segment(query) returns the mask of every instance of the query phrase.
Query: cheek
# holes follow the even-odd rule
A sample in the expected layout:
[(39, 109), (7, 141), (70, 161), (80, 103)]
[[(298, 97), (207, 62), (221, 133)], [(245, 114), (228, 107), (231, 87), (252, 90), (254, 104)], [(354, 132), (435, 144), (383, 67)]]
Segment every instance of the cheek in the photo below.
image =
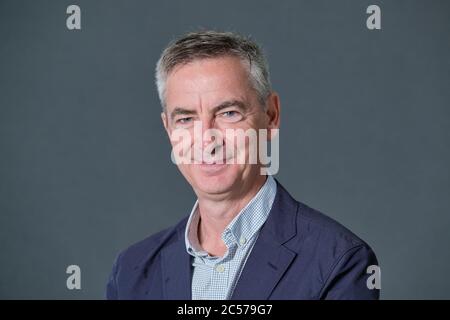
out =
[(243, 129), (244, 130), (253, 129), (257, 131), (260, 129), (267, 128), (267, 124), (265, 120), (266, 120), (263, 113), (257, 112), (257, 113), (250, 116), (243, 121), (238, 124), (238, 127)]
[(194, 176), (195, 178), (195, 174), (192, 172), (193, 170), (190, 165), (183, 164), (179, 164), (181, 165), (178, 165), (178, 168), (187, 181), (188, 181), (191, 185), (193, 181), (192, 180)]

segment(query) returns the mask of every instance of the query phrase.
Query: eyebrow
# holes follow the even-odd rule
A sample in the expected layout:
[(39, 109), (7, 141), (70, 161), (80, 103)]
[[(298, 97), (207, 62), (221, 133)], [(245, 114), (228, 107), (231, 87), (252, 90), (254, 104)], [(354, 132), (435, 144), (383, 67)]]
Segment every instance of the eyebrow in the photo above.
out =
[(242, 111), (246, 111), (248, 108), (248, 106), (242, 101), (236, 99), (230, 100), (223, 102), (212, 109), (212, 113), (216, 113), (221, 110), (230, 107), (235, 106)]
[[(220, 111), (229, 107), (235, 106), (242, 111), (247, 111), (248, 107), (243, 101), (235, 99), (231, 100), (227, 100), (212, 108), (211, 113), (216, 113)], [(171, 113), (171, 119), (173, 119), (178, 115), (193, 115), (197, 113), (195, 110), (186, 109), (181, 107), (176, 107)]]
[(183, 108), (179, 107), (177, 107), (171, 112), (171, 116), (170, 116), (172, 120), (178, 115), (191, 115), (196, 114), (196, 111)]

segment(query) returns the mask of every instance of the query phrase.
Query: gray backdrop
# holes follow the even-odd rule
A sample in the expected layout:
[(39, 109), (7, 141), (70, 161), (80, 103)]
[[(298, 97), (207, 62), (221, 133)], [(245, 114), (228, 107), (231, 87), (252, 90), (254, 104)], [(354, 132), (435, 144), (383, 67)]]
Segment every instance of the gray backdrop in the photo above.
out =
[[(0, 1), (0, 298), (26, 298), (103, 299), (105, 284), (115, 255), (130, 244), (173, 224), (189, 213), (195, 199), (192, 191), (170, 160), (170, 148), (160, 120), (160, 107), (153, 81), (154, 65), (162, 49), (174, 36), (201, 28), (237, 31), (251, 36), (263, 46), (270, 64), (273, 86), (281, 95), (282, 113), (280, 171), (277, 177), (297, 199), (333, 217), (362, 237), (374, 248), (382, 267), (382, 298), (450, 298), (450, 234), (449, 165), (450, 103), (450, 1), (205, 1), (8, 1)], [(371, 4), (380, 5), (383, 29), (371, 31), (366, 28), (366, 8)], [(66, 289), (66, 266), (78, 264), (82, 271), (82, 290)], [(81, 6), (81, 30), (69, 31), (66, 26), (66, 9), (71, 3)]]

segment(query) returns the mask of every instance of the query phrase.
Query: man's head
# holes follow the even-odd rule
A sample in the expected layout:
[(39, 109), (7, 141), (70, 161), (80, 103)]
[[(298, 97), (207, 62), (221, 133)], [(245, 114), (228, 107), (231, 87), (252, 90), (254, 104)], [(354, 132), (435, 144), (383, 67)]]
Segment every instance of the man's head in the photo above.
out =
[[(215, 197), (228, 196), (241, 192), (265, 178), (260, 175), (261, 162), (249, 163), (249, 139), (245, 139), (245, 148), (240, 148), (234, 139), (224, 133), (228, 130), (253, 130), (257, 132), (262, 129), (269, 130), (267, 140), (271, 139), (270, 129), (277, 129), (279, 125), (279, 96), (271, 90), (267, 65), (261, 50), (255, 42), (236, 34), (207, 31), (188, 34), (173, 42), (164, 50), (156, 68), (156, 83), (163, 108), (162, 117), (163, 123), (174, 147), (177, 143), (172, 138), (177, 129), (191, 132), (194, 137), (189, 145), (191, 149), (200, 149), (205, 152), (209, 144), (215, 146), (207, 151), (213, 156), (225, 153), (223, 157), (225, 164), (204, 162), (187, 164), (177, 164), (180, 170), (198, 195)], [(246, 162), (230, 164), (235, 157), (245, 151)], [(195, 135), (196, 125), (201, 125), (200, 141)], [(224, 134), (220, 138), (210, 135), (214, 131)], [(226, 148), (234, 149), (234, 155), (222, 151)]]

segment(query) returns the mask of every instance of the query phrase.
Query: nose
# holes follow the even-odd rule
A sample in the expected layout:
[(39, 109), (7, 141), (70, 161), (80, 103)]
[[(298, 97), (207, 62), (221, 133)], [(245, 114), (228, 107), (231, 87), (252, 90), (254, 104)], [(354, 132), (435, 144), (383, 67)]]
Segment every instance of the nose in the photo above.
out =
[(201, 120), (202, 129), (201, 134), (202, 132), (202, 140), (201, 138), (203, 148), (204, 148), (212, 143), (219, 145), (221, 144), (220, 139), (222, 135), (221, 132), (216, 125), (213, 119), (207, 118)]
[(202, 145), (203, 149), (209, 144), (213, 141), (213, 137), (211, 134), (211, 130), (214, 129), (214, 124), (212, 120), (213, 119), (205, 118), (201, 120), (202, 129), (201, 134), (202, 132), (202, 137), (201, 142), (202, 140)]
[(201, 132), (202, 136), (198, 137), (201, 142), (198, 146), (202, 151), (198, 150), (202, 155), (203, 160), (209, 160), (217, 155), (222, 156), (221, 153), (223, 149), (224, 145), (224, 140), (223, 133), (217, 125), (213, 118), (206, 117), (201, 119), (199, 124), (201, 124), (202, 128)]

